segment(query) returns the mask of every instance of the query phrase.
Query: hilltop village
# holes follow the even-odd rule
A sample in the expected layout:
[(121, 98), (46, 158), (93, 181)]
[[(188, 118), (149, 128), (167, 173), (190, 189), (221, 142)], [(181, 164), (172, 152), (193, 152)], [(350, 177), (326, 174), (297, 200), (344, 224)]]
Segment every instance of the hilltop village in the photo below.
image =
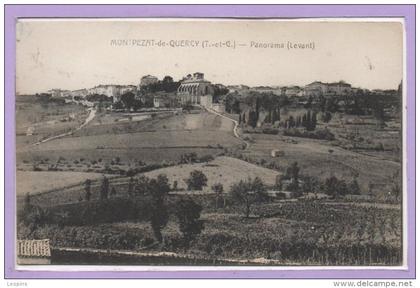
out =
[(225, 85), (211, 82), (203, 73), (195, 72), (176, 81), (169, 75), (161, 79), (152, 75), (143, 75), (137, 85), (99, 85), (92, 88), (73, 90), (52, 89), (43, 93), (16, 96), (16, 135), (17, 231), (20, 247), (51, 246), (51, 264), (73, 263), (166, 264), (294, 265), (298, 263), (312, 265), (400, 265), (402, 260), (401, 222), (402, 84), (390, 90), (371, 90), (355, 87), (345, 81), (329, 82), (314, 81), (304, 86), (267, 86)]

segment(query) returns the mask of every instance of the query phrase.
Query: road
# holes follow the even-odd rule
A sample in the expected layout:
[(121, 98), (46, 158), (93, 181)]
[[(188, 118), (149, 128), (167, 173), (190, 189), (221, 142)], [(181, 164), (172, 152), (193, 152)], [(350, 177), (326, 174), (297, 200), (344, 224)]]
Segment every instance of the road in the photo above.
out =
[(244, 143), (246, 144), (246, 150), (249, 146), (249, 143), (242, 138), (240, 136), (238, 132), (239, 122), (218, 112), (217, 112), (214, 110), (203, 106), (204, 109), (209, 112), (227, 119), (233, 122), (234, 124), (233, 132), (234, 136), (240, 140)]
[(86, 126), (89, 122), (93, 120), (96, 114), (96, 109), (93, 108), (89, 108), (88, 111), (90, 111), (88, 116), (85, 120), (83, 124), (78, 127), (74, 130), (72, 130), (68, 132), (53, 136), (50, 137), (42, 140), (33, 144), (33, 145), (37, 145), (56, 139), (71, 135), (76, 131), (81, 129)]

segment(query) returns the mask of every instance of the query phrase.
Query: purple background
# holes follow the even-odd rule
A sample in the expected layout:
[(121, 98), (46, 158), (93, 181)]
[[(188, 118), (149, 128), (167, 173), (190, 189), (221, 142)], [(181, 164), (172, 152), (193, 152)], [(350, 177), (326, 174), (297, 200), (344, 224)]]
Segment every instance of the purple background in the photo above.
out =
[[(415, 278), (415, 116), (415, 5), (5, 5), (5, 278), (126, 278), (360, 278)], [(63, 272), (35, 271), (16, 271), (14, 267), (15, 235), (15, 124), (14, 118), (15, 108), (15, 20), (20, 17), (154, 17), (250, 17), (269, 18), (336, 17), (405, 17), (407, 62), (406, 71), (407, 95), (406, 118), (407, 183), (408, 191), (407, 203), (408, 243), (408, 270), (394, 270), (377, 268), (373, 269), (341, 270), (335, 270), (315, 267), (310, 270), (285, 270), (280, 267), (270, 268), (275, 270), (233, 271), (189, 271), (187, 266), (184, 271), (164, 272)]]

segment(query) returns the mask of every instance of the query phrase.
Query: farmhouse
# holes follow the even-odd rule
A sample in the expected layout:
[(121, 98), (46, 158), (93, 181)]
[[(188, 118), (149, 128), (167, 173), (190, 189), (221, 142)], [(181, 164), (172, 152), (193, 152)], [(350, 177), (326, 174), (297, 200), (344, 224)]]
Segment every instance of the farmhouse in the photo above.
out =
[(278, 157), (283, 156), (285, 155), (284, 151), (282, 151), (278, 149), (273, 149), (271, 152), (271, 156), (274, 157)]
[(17, 240), (17, 247), (16, 245), (17, 253), (17, 264), (21, 265), (40, 264), (50, 264), (51, 252), (50, 246), (49, 239), (45, 239), (41, 240)]
[[(209, 97), (214, 94), (214, 89), (210, 82), (204, 79), (204, 74), (196, 71), (193, 75), (189, 74), (182, 80), (180, 85), (177, 91), (178, 100), (183, 104), (189, 103), (194, 104), (201, 104), (202, 99), (205, 103), (201, 105), (208, 105)], [(205, 95), (207, 97), (201, 97)]]

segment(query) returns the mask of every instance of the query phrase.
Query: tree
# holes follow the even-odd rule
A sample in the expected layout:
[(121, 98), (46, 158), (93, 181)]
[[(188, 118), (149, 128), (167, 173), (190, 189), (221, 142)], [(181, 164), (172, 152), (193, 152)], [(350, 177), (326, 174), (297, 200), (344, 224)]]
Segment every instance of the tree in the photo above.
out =
[(396, 201), (398, 201), (400, 198), (402, 193), (401, 184), (401, 171), (399, 170), (393, 174), (392, 179), (393, 180), (392, 183), (393, 183), (391, 187), (391, 193), (395, 200)]
[(258, 116), (259, 114), (255, 111), (249, 111), (248, 123), (247, 124), (251, 126), (253, 128), (255, 128), (257, 126), (258, 120)]
[(216, 209), (219, 208), (220, 205), (219, 204), (220, 199), (223, 199), (223, 208), (225, 205), (225, 200), (223, 196), (223, 193), (224, 189), (222, 184), (221, 183), (217, 183), (213, 185), (211, 187), (216, 196), (216, 200), (215, 203)]
[(354, 195), (360, 195), (361, 193), (360, 187), (356, 178), (353, 178), (353, 179), (348, 186), (348, 193)]
[(276, 176), (275, 183), (275, 188), (281, 191), (283, 188), (283, 184), (284, 176), (281, 174), (280, 174)]
[(289, 179), (290, 179), (293, 181), (285, 188), (289, 191), (294, 192), (297, 197), (301, 196), (301, 192), (299, 188), (299, 177), (300, 167), (299, 167), (297, 162), (294, 162), (286, 168), (286, 172), (284, 178)]
[(131, 175), (128, 186), (128, 197), (131, 198), (133, 197), (134, 193), (133, 194), (134, 188), (134, 184), (135, 186), (134, 179)]
[(193, 163), (197, 162), (198, 158), (197, 154), (194, 152), (190, 152), (192, 153), (186, 153), (181, 155), (181, 159), (180, 160), (181, 164), (186, 164)]
[(348, 194), (348, 189), (346, 183), (342, 180), (337, 179), (335, 176), (332, 176), (326, 179), (324, 184), (323, 189), (325, 193), (333, 198), (337, 198), (339, 196), (343, 196), (347, 194)]
[(305, 113), (302, 118), (301, 125), (306, 128), (308, 127), (308, 120), (307, 113)]
[(249, 177), (247, 181), (242, 180), (235, 184), (231, 186), (230, 194), (233, 200), (238, 202), (243, 205), (244, 205), (246, 218), (249, 218), (251, 207), (253, 204), (268, 201), (268, 197), (265, 186), (260, 178), (257, 177), (252, 180)]
[(124, 106), (123, 102), (119, 101), (117, 103), (116, 101), (113, 105), (113, 109), (117, 109), (117, 110), (125, 108), (124, 107)]
[(327, 123), (332, 119), (332, 115), (331, 113), (327, 111), (327, 112), (322, 113), (322, 121), (326, 123)]
[(317, 123), (317, 114), (314, 112), (312, 112), (311, 118), (310, 125), (308, 130), (311, 131), (315, 130)]
[(304, 176), (303, 179), (303, 185), (302, 190), (306, 193), (315, 193), (315, 197), (317, 194), (317, 192), (319, 187), (319, 183), (317, 179), (315, 177), (311, 176)]
[(203, 186), (207, 186), (207, 179), (206, 175), (201, 171), (199, 170), (195, 170), (190, 173), (190, 177), (187, 179), (185, 181), (187, 185), (189, 190), (202, 190)]
[(173, 83), (173, 78), (172, 77), (167, 75), (168, 76), (166, 76), (163, 78), (162, 83), (165, 83), (163, 84), (168, 83)]
[(173, 191), (177, 191), (178, 189), (178, 181), (176, 180), (173, 181), (172, 189)]
[(161, 174), (155, 179), (151, 179), (148, 186), (149, 191), (152, 197), (152, 201), (151, 205), (152, 214), (150, 220), (151, 224), (155, 237), (158, 242), (162, 242), (163, 239), (161, 231), (166, 225), (168, 221), (169, 216), (166, 205), (164, 203), (166, 195), (169, 193), (170, 189), (168, 178), (165, 175)]
[(176, 202), (176, 209), (175, 213), (178, 219), (180, 232), (182, 232), (185, 243), (186, 248), (192, 240), (198, 235), (199, 235), (204, 228), (204, 224), (202, 220), (199, 219), (202, 210), (202, 206), (195, 202), (190, 198), (180, 199)]
[(149, 193), (149, 185), (150, 179), (147, 177), (143, 175), (141, 175), (137, 180), (137, 182), (135, 186), (135, 189), (136, 195), (144, 195), (148, 193)]
[(86, 179), (84, 188), (85, 190), (85, 199), (86, 201), (90, 201), (91, 197), (91, 181), (90, 179)]
[(135, 99), (135, 95), (131, 92), (125, 92), (121, 97), (121, 101), (128, 110), (134, 106)]
[(338, 101), (336, 98), (329, 98), (325, 100), (325, 110), (330, 112), (333, 113), (337, 112), (339, 108)]
[(100, 195), (100, 199), (101, 201), (106, 200), (108, 199), (109, 187), (109, 181), (108, 179), (104, 174), (101, 186)]
[(30, 193), (26, 193), (25, 196), (24, 201), (24, 205), (23, 209), (24, 213), (29, 213), (31, 209), (32, 206), (31, 203)]
[(294, 182), (298, 182), (299, 175), (300, 169), (297, 162), (294, 162), (286, 168), (286, 177), (293, 180)]
[(240, 103), (239, 98), (238, 100), (239, 95), (235, 93), (231, 93), (225, 96), (225, 108), (227, 113), (231, 113), (236, 114), (240, 113)]
[(110, 192), (111, 197), (115, 197), (117, 193), (115, 187), (112, 187), (111, 190), (111, 194)]

